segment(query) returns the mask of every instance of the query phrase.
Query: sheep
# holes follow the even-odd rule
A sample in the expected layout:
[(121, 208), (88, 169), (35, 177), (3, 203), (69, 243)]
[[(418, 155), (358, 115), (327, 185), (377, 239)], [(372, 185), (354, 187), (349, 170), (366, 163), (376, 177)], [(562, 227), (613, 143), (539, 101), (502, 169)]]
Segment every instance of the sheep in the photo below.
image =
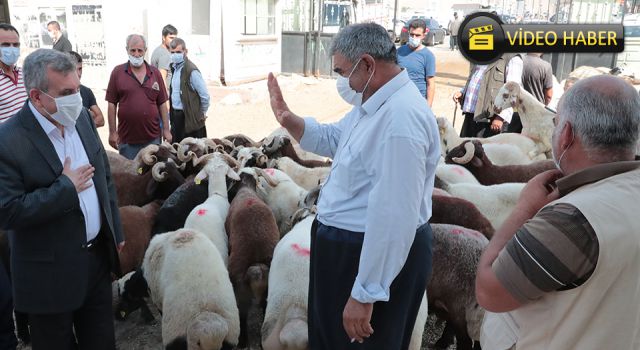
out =
[(240, 168), (249, 167), (254, 167), (265, 168), (267, 163), (268, 157), (264, 154), (263, 154), (261, 148), (251, 147), (238, 146), (230, 154), (232, 157), (238, 160)]
[(141, 206), (148, 203), (154, 199), (154, 194), (149, 192), (148, 185), (153, 181), (151, 173), (147, 170), (155, 163), (157, 159), (154, 155), (159, 149), (159, 145), (149, 145), (141, 150), (132, 161), (115, 152), (106, 151), (118, 199), (118, 206), (136, 205)]
[(228, 261), (228, 238), (224, 226), (229, 208), (228, 193), (226, 181), (226, 177), (238, 181), (240, 180), (237, 173), (230, 166), (237, 166), (235, 160), (228, 155), (215, 152), (199, 159), (202, 162), (206, 162), (205, 166), (196, 176), (194, 180), (197, 183), (208, 177), (208, 198), (202, 203), (196, 206), (189, 214), (185, 222), (184, 228), (197, 230), (205, 234), (214, 244), (217, 247), (226, 266)]
[(229, 238), (229, 261), (228, 268), (240, 313), (241, 331), (239, 346), (244, 347), (247, 343), (250, 349), (260, 348), (260, 327), (265, 303), (269, 269), (273, 255), (274, 249), (280, 237), (277, 225), (271, 209), (256, 195), (256, 184), (258, 180), (253, 174), (241, 171), (239, 175), (241, 181), (237, 186), (237, 192), (232, 200), (224, 226)]
[(507, 183), (488, 186), (462, 183), (456, 184), (447, 184), (441, 181), (440, 182), (442, 189), (454, 196), (464, 199), (474, 204), (477, 208), (491, 223), (494, 228), (499, 228), (511, 212), (515, 205), (522, 189), (526, 185), (523, 183)]
[(198, 158), (213, 151), (223, 149), (223, 146), (220, 146), (212, 140), (205, 138), (199, 138), (187, 137), (182, 140), (179, 144), (177, 151), (177, 156), (180, 161), (185, 163), (190, 161), (193, 159)]
[(262, 346), (264, 350), (301, 350), (308, 349), (308, 328), (307, 317), (310, 253), (310, 232), (314, 216), (308, 216), (294, 226), (289, 233), (280, 240), (275, 248), (269, 276), (269, 285), (266, 310), (262, 327)]
[(520, 87), (520, 85), (514, 82), (508, 82), (501, 87), (496, 95), (494, 102), (494, 112), (498, 113), (502, 110), (511, 107), (518, 110), (523, 127), (522, 134), (535, 142), (538, 153), (532, 151), (528, 155), (537, 154), (546, 154), (547, 158), (551, 158), (551, 140), (554, 128), (554, 120), (556, 113), (546, 107), (528, 92)]
[(309, 192), (295, 183), (287, 174), (280, 170), (269, 168), (267, 169), (251, 168), (242, 169), (251, 173), (256, 172), (260, 175), (260, 184), (258, 190), (258, 195), (271, 209), (277, 222), (281, 237), (283, 236), (292, 228), (290, 219), (297, 210), (303, 207), (305, 199)]
[(247, 147), (261, 148), (262, 144), (261, 142), (256, 142), (247, 136), (242, 134), (232, 134), (234, 135), (229, 135), (224, 137), (224, 139), (231, 141), (234, 145), (236, 147), (240, 146)]
[[(269, 134), (263, 141), (263, 145), (269, 144), (274, 138), (280, 136), (288, 138), (293, 146), (293, 152), (294, 150), (301, 160), (306, 161), (313, 161), (319, 164), (324, 163), (327, 165), (331, 165), (331, 159), (326, 157), (321, 156), (311, 152), (302, 149), (298, 142), (293, 137), (285, 128), (279, 127)], [(286, 151), (280, 151), (282, 156), (288, 156), (297, 161), (295, 158), (288, 154), (286, 154)]]
[(438, 164), (436, 168), (436, 175), (445, 182), (453, 184), (458, 183), (466, 183), (479, 184), (478, 180), (474, 176), (471, 172), (464, 167), (460, 165), (450, 164)]
[(267, 138), (262, 146), (262, 152), (270, 158), (274, 159), (282, 157), (288, 157), (297, 163), (304, 167), (310, 168), (321, 167), (329, 167), (332, 161), (328, 158), (324, 158), (323, 160), (309, 159), (301, 158), (295, 148), (290, 138), (286, 136), (273, 136), (275, 137)]
[(471, 350), (473, 341), (479, 341), (481, 324), (485, 312), (478, 304), (475, 297), (475, 280), (477, 265), (483, 250), (489, 242), (481, 233), (460, 226), (441, 224), (432, 224), (433, 236), (433, 273), (427, 287), (427, 297), (429, 301), (429, 310), (434, 312), (440, 318), (445, 320), (447, 324), (441, 338), (436, 342), (435, 347), (441, 349), (446, 349), (452, 340), (453, 332), (457, 340), (456, 348), (460, 350)]
[(176, 230), (183, 227), (188, 216), (195, 207), (205, 201), (208, 197), (208, 191), (207, 180), (203, 180), (202, 185), (196, 185), (194, 181), (194, 175), (186, 178), (184, 183), (173, 192), (163, 203), (157, 214), (152, 230), (152, 235)]
[(429, 222), (436, 224), (453, 224), (468, 228), (480, 232), (489, 239), (493, 236), (495, 229), (491, 222), (479, 210), (474, 204), (464, 199), (447, 195), (439, 195), (434, 193), (432, 200), (432, 215)]
[(162, 337), (163, 347), (167, 349), (231, 349), (237, 345), (240, 331), (240, 321), (232, 286), (228, 274), (218, 250), (206, 235), (194, 230), (183, 229), (157, 235), (151, 241), (145, 255), (142, 267), (142, 273), (135, 274), (129, 280), (123, 293), (123, 298), (138, 300), (150, 295), (152, 301), (162, 314)]
[(525, 165), (515, 165), (495, 166), (487, 157), (480, 142), (475, 141), (466, 141), (451, 150), (446, 156), (445, 161), (451, 164), (459, 164), (469, 170), (482, 185), (490, 185), (513, 182), (527, 182), (536, 175), (547, 170), (555, 169), (555, 163), (551, 160), (544, 160)]
[(134, 270), (141, 265), (145, 251), (150, 240), (152, 227), (157, 213), (161, 205), (160, 201), (154, 201), (147, 204), (143, 207), (133, 206), (129, 206), (119, 207), (121, 222), (126, 243), (118, 253), (119, 257), (121, 272), (124, 274)]
[(271, 168), (279, 169), (285, 173), (297, 184), (304, 189), (309, 190), (323, 183), (328, 176), (331, 170), (331, 168), (327, 166), (323, 167), (308, 168), (301, 165), (295, 161), (288, 157), (281, 157), (281, 158), (269, 160), (267, 164)]
[[(515, 146), (519, 148), (518, 158), (523, 158), (527, 160), (536, 160), (545, 158), (544, 154), (540, 153), (536, 144), (532, 139), (523, 135), (515, 133), (504, 133), (485, 138), (463, 138), (459, 137), (456, 131), (451, 124), (446, 118), (441, 117), (436, 119), (439, 129), (442, 157), (446, 156), (446, 153), (466, 140), (471, 140), (476, 139), (484, 144), (493, 144)], [(494, 163), (498, 163), (497, 159), (493, 159), (490, 153), (488, 153), (489, 157)]]

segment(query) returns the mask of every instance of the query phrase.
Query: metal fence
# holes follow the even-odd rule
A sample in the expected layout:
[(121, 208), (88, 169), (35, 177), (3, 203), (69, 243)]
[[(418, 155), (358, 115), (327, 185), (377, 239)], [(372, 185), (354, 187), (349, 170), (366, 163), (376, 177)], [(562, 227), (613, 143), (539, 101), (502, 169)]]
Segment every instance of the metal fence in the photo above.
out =
[(329, 53), (330, 42), (335, 34), (323, 33), (320, 36), (319, 46), (317, 43), (317, 32), (310, 32), (283, 31), (282, 36), (282, 62), (281, 71), (287, 73), (294, 73), (306, 76), (312, 75), (326, 77), (333, 76), (332, 65), (332, 59)]

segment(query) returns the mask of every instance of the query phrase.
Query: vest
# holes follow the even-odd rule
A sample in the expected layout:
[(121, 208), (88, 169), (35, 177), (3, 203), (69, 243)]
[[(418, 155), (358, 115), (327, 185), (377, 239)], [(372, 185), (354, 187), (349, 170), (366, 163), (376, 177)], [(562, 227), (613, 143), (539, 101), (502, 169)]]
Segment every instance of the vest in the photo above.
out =
[(638, 199), (640, 195), (640, 170), (636, 169), (604, 179), (595, 183), (583, 186), (563, 197), (549, 204), (568, 203), (578, 208), (593, 227), (599, 241), (599, 255), (596, 267), (590, 278), (581, 286), (571, 290), (548, 293), (537, 301), (511, 312), (521, 329), (515, 349), (534, 349), (559, 350), (578, 349), (582, 350), (595, 349), (640, 350), (640, 226), (638, 222)]
[[(203, 114), (201, 111), (201, 104), (200, 97), (195, 89), (194, 90), (190, 83), (191, 72), (198, 70), (197, 66), (186, 57), (185, 56), (180, 79), (180, 97), (183, 107), (183, 111), (185, 115), (185, 133), (190, 133), (199, 129), (205, 126), (205, 122)], [(170, 88), (170, 95), (171, 97), (172, 89), (171, 84), (169, 84)], [(172, 65), (172, 74), (175, 69)]]
[[(478, 120), (490, 118), (494, 113), (493, 112), (494, 101), (498, 91), (506, 82), (506, 68), (510, 59), (516, 56), (523, 57), (519, 54), (505, 54), (494, 62), (490, 64), (484, 72), (483, 75), (478, 92), (478, 97), (474, 114), (474, 119)], [(467, 86), (470, 80), (471, 74), (467, 81)], [(473, 64), (470, 71), (473, 72)]]

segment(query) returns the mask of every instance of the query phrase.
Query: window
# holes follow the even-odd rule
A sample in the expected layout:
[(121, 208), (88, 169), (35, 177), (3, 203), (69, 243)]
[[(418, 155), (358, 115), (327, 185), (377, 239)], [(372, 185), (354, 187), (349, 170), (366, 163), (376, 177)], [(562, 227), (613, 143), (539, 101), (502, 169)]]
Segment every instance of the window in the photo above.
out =
[(201, 35), (210, 35), (210, 0), (192, 0), (192, 34)]
[(271, 35), (275, 34), (275, 0), (244, 0), (244, 23), (243, 34), (248, 35)]

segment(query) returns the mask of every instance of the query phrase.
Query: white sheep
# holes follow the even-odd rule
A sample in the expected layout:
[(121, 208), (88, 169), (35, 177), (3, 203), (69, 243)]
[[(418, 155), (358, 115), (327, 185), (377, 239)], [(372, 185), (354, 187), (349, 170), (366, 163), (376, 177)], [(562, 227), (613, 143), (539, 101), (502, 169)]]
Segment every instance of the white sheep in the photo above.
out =
[(206, 236), (194, 230), (182, 229), (177, 231), (156, 235), (151, 241), (145, 256), (142, 267), (152, 301), (162, 313), (162, 338), (164, 347), (180, 344), (189, 349), (218, 349), (237, 345), (240, 331), (239, 314), (232, 286), (228, 274), (218, 250)]
[(324, 167), (308, 168), (301, 165), (288, 157), (281, 157), (281, 158), (269, 160), (267, 163), (269, 167), (281, 170), (285, 173), (300, 186), (306, 190), (310, 190), (316, 187), (325, 181), (331, 170), (329, 166)]
[(280, 170), (271, 168), (266, 169), (252, 168), (243, 168), (241, 171), (249, 173), (253, 175), (257, 173), (260, 177), (260, 182), (256, 191), (260, 197), (271, 209), (277, 222), (281, 237), (285, 235), (292, 227), (290, 219), (297, 210), (304, 207), (304, 202), (306, 197), (309, 192), (294, 182), (287, 174)]
[[(461, 138), (451, 124), (446, 118), (440, 117), (437, 121), (439, 129), (442, 156), (444, 156), (453, 148), (467, 140), (477, 140), (485, 144), (502, 145), (509, 145), (510, 152), (514, 152), (514, 145), (521, 151), (516, 153), (515, 159), (523, 159), (530, 162), (531, 160), (546, 159), (545, 155), (539, 153), (535, 142), (530, 138), (520, 134), (514, 133), (504, 133), (485, 138)], [(494, 158), (492, 153), (493, 149), (487, 151), (489, 157), (495, 164), (506, 165), (501, 162), (499, 157)], [(500, 151), (505, 153), (505, 150)]]
[(464, 183), (479, 184), (478, 180), (474, 176), (469, 170), (464, 167), (459, 165), (449, 164), (438, 164), (436, 167), (436, 176), (447, 183), (452, 184), (460, 183)]
[(547, 158), (551, 158), (551, 140), (554, 128), (554, 124), (555, 112), (548, 109), (532, 95), (517, 84), (513, 82), (508, 82), (501, 87), (496, 95), (494, 103), (494, 112), (498, 113), (502, 110), (507, 108), (512, 107), (518, 111), (522, 124), (522, 135), (526, 136), (535, 142), (537, 149), (537, 154), (546, 154)]
[(224, 226), (230, 205), (227, 192), (226, 177), (239, 181), (240, 179), (238, 175), (229, 165), (237, 165), (234, 159), (227, 155), (216, 152), (199, 158), (199, 161), (206, 161), (206, 164), (200, 172), (196, 175), (195, 180), (197, 184), (208, 177), (208, 190), (209, 196), (206, 201), (194, 208), (189, 214), (184, 224), (184, 228), (193, 229), (203, 233), (211, 240), (218, 249), (226, 267), (228, 260), (228, 237)]
[(494, 228), (499, 228), (509, 215), (517, 202), (521, 191), (525, 185), (524, 183), (506, 183), (488, 186), (465, 183), (460, 183), (456, 184), (446, 184), (441, 188), (454, 196), (464, 199), (474, 204), (478, 209), (491, 223)]

